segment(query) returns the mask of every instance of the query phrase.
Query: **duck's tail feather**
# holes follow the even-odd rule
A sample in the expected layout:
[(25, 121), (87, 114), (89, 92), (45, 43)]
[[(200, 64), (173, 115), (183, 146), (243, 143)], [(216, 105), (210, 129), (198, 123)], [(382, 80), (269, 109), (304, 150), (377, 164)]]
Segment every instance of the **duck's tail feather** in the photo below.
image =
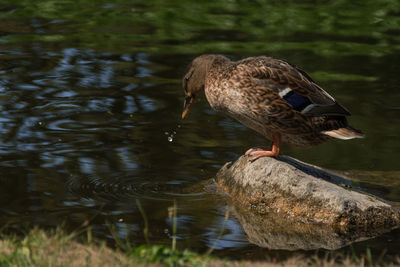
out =
[(365, 136), (362, 132), (358, 130), (353, 128), (350, 126), (346, 126), (346, 127), (328, 131), (322, 131), (322, 133), (335, 138), (345, 140), (356, 138), (364, 138)]

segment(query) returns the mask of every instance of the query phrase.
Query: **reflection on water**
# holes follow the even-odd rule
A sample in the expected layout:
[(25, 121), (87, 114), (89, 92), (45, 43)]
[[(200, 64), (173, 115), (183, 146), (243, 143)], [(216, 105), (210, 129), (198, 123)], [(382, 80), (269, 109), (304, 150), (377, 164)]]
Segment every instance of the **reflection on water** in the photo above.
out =
[[(59, 3), (51, 0), (36, 1), (19, 0), (0, 4), (0, 223), (16, 228), (31, 222), (47, 228), (65, 222), (71, 229), (90, 219), (95, 236), (111, 240), (108, 225), (114, 224), (121, 238), (130, 238), (136, 244), (144, 243), (143, 221), (136, 205), (136, 198), (140, 199), (150, 223), (150, 238), (153, 243), (170, 244), (171, 226), (167, 212), (174, 198), (178, 203), (178, 245), (203, 251), (214, 243), (224, 219), (226, 205), (220, 196), (200, 183), (213, 176), (222, 164), (235, 158), (252, 146), (265, 144), (266, 140), (227, 117), (210, 109), (204, 98), (199, 100), (186, 121), (180, 119), (183, 96), (180, 78), (188, 62), (200, 53), (222, 53), (234, 59), (263, 54), (286, 58), (306, 70), (353, 113), (351, 124), (363, 130), (368, 137), (364, 140), (331, 142), (308, 150), (285, 146), (283, 152), (307, 162), (338, 170), (360, 170), (365, 175), (357, 176), (360, 188), (394, 201), (400, 200), (397, 174), (386, 176), (385, 186), (376, 186), (368, 177), (369, 171), (398, 173), (399, 119), (398, 62), (400, 58), (398, 46), (400, 21), (397, 2), (386, 0), (382, 5), (369, 0), (362, 5), (340, 1), (328, 5), (312, 5), (306, 2), (290, 5), (260, 1), (253, 3), (214, 1), (200, 4), (195, 1), (185, 3), (156, 1), (149, 2), (118, 0), (113, 2), (63, 1)], [(231, 218), (215, 252), (233, 257), (260, 257), (266, 253), (250, 243), (236, 218)], [(397, 231), (358, 244), (355, 248), (365, 252), (365, 247), (375, 247), (379, 253), (387, 247), (385, 241), (393, 240), (387, 254), (395, 253), (400, 245)]]
[(389, 231), (389, 229), (378, 229), (369, 233), (355, 232), (350, 235), (342, 235), (339, 230), (328, 226), (316, 224), (305, 223), (286, 217), (281, 214), (275, 214), (271, 213), (263, 215), (259, 215), (250, 211), (234, 206), (233, 208), (235, 216), (240, 223), (249, 241), (261, 247), (270, 249), (291, 250), (313, 250), (322, 248), (329, 250), (335, 250), (355, 242), (368, 239)]

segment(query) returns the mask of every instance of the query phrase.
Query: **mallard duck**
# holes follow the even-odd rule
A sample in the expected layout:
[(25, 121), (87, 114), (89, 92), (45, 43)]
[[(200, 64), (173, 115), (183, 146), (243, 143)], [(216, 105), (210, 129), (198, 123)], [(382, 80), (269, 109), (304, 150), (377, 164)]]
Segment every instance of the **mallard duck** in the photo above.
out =
[(275, 157), (279, 155), (281, 142), (299, 146), (307, 146), (316, 145), (333, 138), (346, 140), (365, 137), (362, 133), (348, 125), (346, 118), (351, 113), (319, 86), (315, 82), (307, 73), (296, 66), (284, 60), (263, 56), (246, 58), (238, 61), (233, 61), (221, 55), (201, 55), (193, 60), (188, 66), (182, 80), (182, 84), (185, 91), (184, 109), (182, 115), (182, 119), (187, 116), (197, 96), (204, 91), (207, 99), (212, 108), (225, 113), (272, 141), (271, 148), (252, 148), (246, 151), (246, 155), (253, 161), (261, 157)]

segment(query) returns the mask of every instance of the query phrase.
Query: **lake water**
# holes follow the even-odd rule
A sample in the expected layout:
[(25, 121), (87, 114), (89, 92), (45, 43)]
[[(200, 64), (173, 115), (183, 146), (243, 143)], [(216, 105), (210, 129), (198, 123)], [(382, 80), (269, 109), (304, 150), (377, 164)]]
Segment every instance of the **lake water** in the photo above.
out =
[[(0, 224), (18, 229), (32, 225), (48, 228), (64, 223), (68, 229), (74, 229), (88, 220), (96, 237), (111, 241), (110, 227), (115, 230), (120, 239), (129, 239), (133, 245), (144, 244), (143, 219), (136, 203), (138, 198), (149, 221), (149, 239), (152, 244), (171, 244), (172, 234), (168, 210), (175, 198), (178, 208), (177, 246), (203, 252), (214, 244), (223, 223), (228, 204), (206, 181), (213, 176), (224, 163), (236, 159), (250, 147), (269, 144), (267, 140), (224, 115), (211, 110), (204, 97), (197, 102), (186, 120), (181, 120), (183, 93), (180, 79), (188, 63), (195, 57), (204, 53), (223, 54), (235, 60), (250, 56), (267, 55), (285, 59), (303, 68), (324, 88), (352, 112), (349, 122), (368, 136), (362, 140), (334, 141), (312, 148), (282, 147), (283, 153), (315, 165), (352, 174), (355, 178), (354, 184), (361, 189), (390, 201), (400, 202), (400, 168), (399, 161), (400, 141), (400, 2), (393, 0), (352, 2), (348, 1), (242, 1), (238, 0), (188, 1), (157, 1), (14, 0), (0, 3)], [(249, 242), (237, 217), (231, 215), (214, 254), (243, 259), (282, 257), (298, 252), (262, 248)], [(395, 230), (379, 237), (345, 246), (341, 251), (365, 252), (368, 247), (378, 256), (384, 249), (389, 257), (400, 251), (400, 230)]]

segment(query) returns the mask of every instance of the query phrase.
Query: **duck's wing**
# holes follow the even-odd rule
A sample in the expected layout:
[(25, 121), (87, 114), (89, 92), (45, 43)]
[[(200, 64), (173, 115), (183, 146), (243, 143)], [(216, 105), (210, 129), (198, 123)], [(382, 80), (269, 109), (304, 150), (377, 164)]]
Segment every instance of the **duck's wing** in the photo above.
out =
[(324, 90), (316, 84), (312, 78), (304, 71), (296, 66), (286, 61), (267, 57), (256, 57), (245, 60), (239, 63), (246, 65), (248, 71), (259, 86), (268, 88), (278, 94), (280, 98), (292, 106), (292, 108), (307, 116), (347, 116), (351, 113)]

